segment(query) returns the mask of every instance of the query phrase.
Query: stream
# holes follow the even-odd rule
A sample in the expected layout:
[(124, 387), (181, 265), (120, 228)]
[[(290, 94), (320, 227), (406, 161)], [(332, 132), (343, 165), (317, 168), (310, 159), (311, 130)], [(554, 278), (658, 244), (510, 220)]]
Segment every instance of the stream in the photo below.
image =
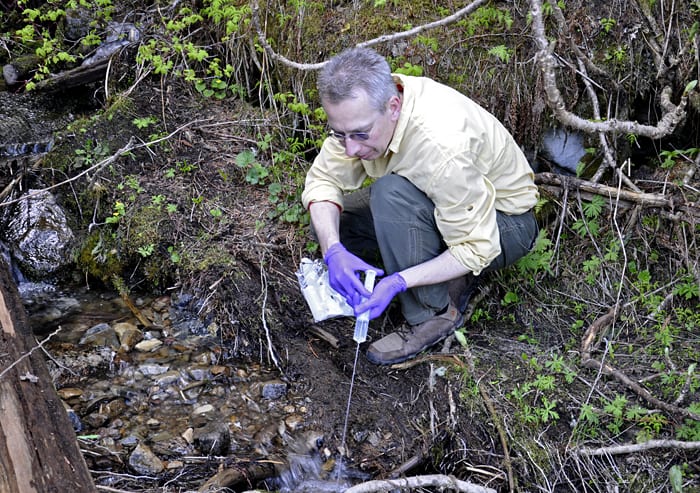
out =
[(223, 464), (239, 461), (272, 461), (277, 475), (260, 483), (280, 492), (341, 491), (349, 486), (345, 473), (339, 474), (334, 459), (336, 452), (325, 448), (322, 435), (307, 427), (310, 418), (306, 400), (280, 379), (277, 371), (262, 364), (233, 361), (212, 327), (207, 327), (192, 310), (193, 300), (187, 296), (137, 298), (133, 300), (141, 315), (152, 322), (152, 327), (143, 327), (121, 299), (110, 293), (95, 292), (83, 287), (64, 292), (42, 284), (21, 283), (23, 294), (31, 293), (33, 300), (27, 306), (33, 328), (43, 347), (52, 378), (69, 414), (85, 457), (97, 485), (123, 489), (167, 486), (171, 483), (196, 489)]

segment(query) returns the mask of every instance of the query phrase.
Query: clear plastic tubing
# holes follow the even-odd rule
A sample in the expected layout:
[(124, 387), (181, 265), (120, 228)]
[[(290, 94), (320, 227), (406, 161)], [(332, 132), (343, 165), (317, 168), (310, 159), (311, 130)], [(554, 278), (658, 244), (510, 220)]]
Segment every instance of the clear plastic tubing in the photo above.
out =
[[(357, 317), (354, 332), (353, 340), (359, 344), (366, 341), (369, 323), (369, 310), (362, 313)], [(376, 275), (376, 271), (372, 270), (367, 270), (365, 273), (364, 287), (371, 292), (373, 291)]]

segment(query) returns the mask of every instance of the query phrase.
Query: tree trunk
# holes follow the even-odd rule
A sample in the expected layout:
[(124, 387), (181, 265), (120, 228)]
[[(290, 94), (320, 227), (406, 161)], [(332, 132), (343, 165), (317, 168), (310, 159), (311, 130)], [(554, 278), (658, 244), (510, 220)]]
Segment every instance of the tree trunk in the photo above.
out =
[(42, 354), (41, 350), (34, 351), (36, 344), (32, 336), (27, 317), (6, 263), (0, 256), (0, 492), (6, 493), (81, 492), (94, 492), (96, 489), (78, 446), (73, 428), (62, 403), (56, 393)]

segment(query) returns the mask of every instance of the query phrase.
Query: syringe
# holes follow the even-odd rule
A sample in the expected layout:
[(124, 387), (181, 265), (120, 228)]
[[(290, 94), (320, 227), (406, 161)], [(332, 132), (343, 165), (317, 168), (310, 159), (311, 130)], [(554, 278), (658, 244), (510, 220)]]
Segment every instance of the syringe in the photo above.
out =
[[(367, 335), (369, 323), (369, 317), (370, 313), (369, 310), (362, 313), (357, 317), (355, 326), (353, 339), (359, 344), (360, 343), (365, 342)], [(376, 271), (372, 270), (367, 270), (365, 273), (364, 287), (371, 292), (373, 291), (376, 274)]]

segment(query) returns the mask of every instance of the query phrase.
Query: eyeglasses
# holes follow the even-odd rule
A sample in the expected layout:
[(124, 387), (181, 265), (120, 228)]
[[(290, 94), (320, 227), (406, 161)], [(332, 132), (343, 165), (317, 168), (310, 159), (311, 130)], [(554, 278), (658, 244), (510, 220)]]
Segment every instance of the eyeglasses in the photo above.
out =
[(339, 142), (344, 143), (346, 139), (357, 141), (367, 141), (370, 137), (370, 132), (354, 132), (347, 134), (333, 130), (332, 128), (328, 130), (329, 135), (337, 139)]
[(345, 144), (346, 138), (355, 141), (367, 141), (370, 137), (373, 130), (379, 119), (383, 115), (379, 114), (366, 132), (352, 132), (347, 134), (340, 132), (336, 131), (331, 128), (330, 127), (328, 131), (329, 135), (337, 139), (341, 144)]

